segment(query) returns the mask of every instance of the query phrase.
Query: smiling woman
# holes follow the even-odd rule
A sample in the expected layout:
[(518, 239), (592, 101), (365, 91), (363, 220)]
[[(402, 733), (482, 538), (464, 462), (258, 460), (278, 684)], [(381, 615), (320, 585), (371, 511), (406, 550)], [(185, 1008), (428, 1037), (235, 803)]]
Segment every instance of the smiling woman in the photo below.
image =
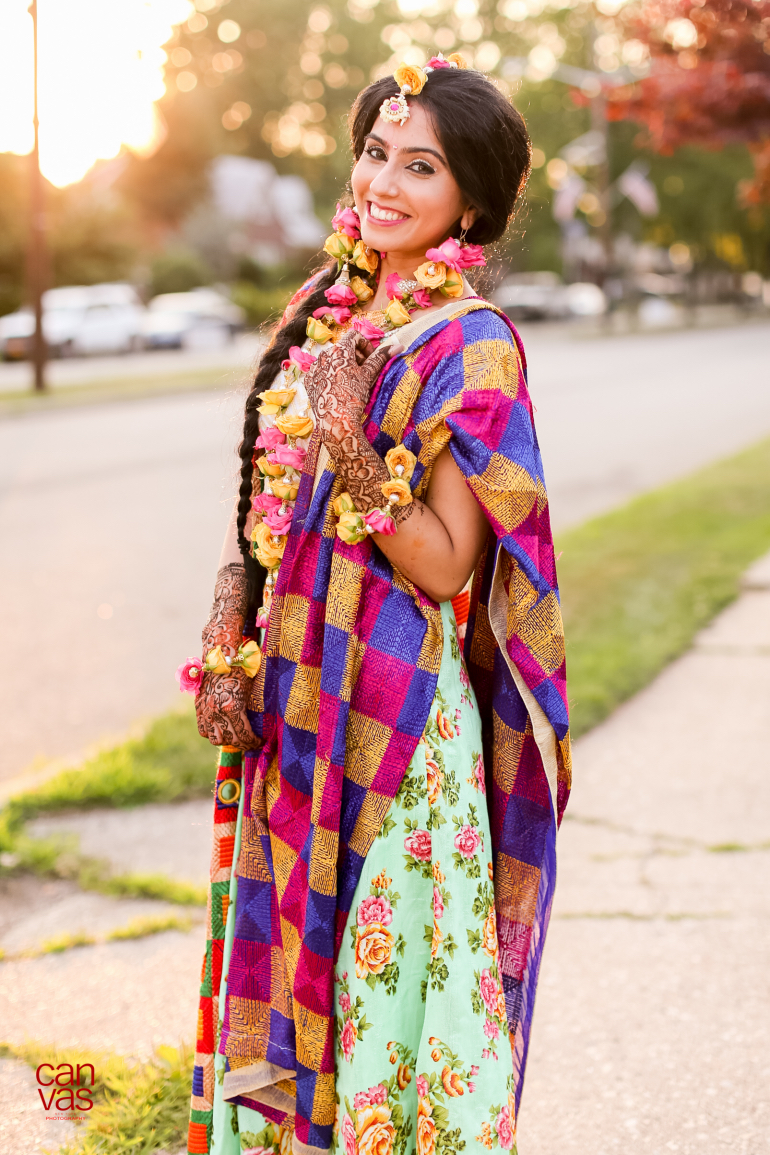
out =
[[(154, 104), (164, 92), (163, 67), (167, 58), (161, 46), (171, 37), (173, 25), (189, 16), (190, 0), (67, 0), (38, 0), (40, 144), (41, 168), (46, 178), (59, 187), (81, 179), (97, 159), (115, 157), (124, 143), (140, 153), (157, 145), (160, 127)], [(0, 5), (0, 43), (3, 47), (3, 66), (0, 70), (0, 151), (27, 152), (32, 146), (33, 63), (32, 58), (32, 23), (27, 0), (4, 0)]]
[(554, 889), (556, 829), (569, 794), (570, 758), (562, 628), (545, 489), (519, 338), (505, 317), (473, 292), (464, 271), (485, 263), (483, 246), (502, 236), (529, 168), (529, 142), (522, 118), (487, 78), (439, 55), (424, 70), (405, 66), (362, 91), (351, 113), (353, 205), (339, 206), (324, 250), (332, 259), (295, 296), (263, 357), (245, 408), (240, 494), (224, 544), (202, 656), (179, 668), (195, 694), (199, 730), (221, 749), (214, 827), (209, 939), (204, 965), (188, 1147), (190, 1153), (273, 1155), (400, 1155), (513, 1150), (536, 983)]

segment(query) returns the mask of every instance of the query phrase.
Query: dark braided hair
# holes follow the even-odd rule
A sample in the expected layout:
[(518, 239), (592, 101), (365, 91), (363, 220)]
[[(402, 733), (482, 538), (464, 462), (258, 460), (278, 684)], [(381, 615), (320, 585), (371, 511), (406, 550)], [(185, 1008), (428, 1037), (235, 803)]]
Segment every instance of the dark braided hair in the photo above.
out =
[[(446, 68), (433, 70), (424, 89), (417, 98), (427, 110), (445, 153), (450, 170), (464, 196), (477, 209), (479, 215), (467, 234), (468, 242), (487, 245), (501, 238), (512, 216), (515, 203), (526, 182), (531, 166), (531, 146), (523, 118), (488, 78), (476, 71)], [(246, 566), (250, 606), (255, 609), (262, 595), (265, 571), (252, 557), (245, 533), (246, 521), (251, 508), (253, 476), (252, 456), (259, 431), (258, 394), (271, 387), (291, 346), (304, 344), (307, 320), (313, 311), (327, 304), (324, 294), (337, 278), (336, 260), (317, 272), (313, 290), (300, 304), (291, 320), (276, 332), (262, 357), (256, 377), (246, 400), (243, 436), (239, 449), (241, 468), (237, 525), (239, 546)], [(348, 122), (355, 163), (363, 153), (366, 138), (376, 121), (382, 101), (400, 90), (390, 76), (371, 84), (358, 95)], [(447, 235), (458, 235), (459, 220)]]

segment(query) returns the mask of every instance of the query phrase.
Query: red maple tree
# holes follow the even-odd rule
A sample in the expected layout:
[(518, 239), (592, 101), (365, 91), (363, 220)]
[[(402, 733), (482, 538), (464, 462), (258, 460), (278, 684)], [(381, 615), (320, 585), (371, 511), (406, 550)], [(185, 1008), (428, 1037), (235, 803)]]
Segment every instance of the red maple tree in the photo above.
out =
[(744, 204), (770, 204), (770, 0), (653, 0), (626, 9), (626, 33), (648, 45), (651, 61), (650, 75), (636, 83), (607, 93), (610, 119), (633, 119), (646, 126), (644, 144), (664, 154), (689, 143), (714, 148), (737, 142), (746, 143), (754, 156), (754, 179), (741, 183), (740, 194)]

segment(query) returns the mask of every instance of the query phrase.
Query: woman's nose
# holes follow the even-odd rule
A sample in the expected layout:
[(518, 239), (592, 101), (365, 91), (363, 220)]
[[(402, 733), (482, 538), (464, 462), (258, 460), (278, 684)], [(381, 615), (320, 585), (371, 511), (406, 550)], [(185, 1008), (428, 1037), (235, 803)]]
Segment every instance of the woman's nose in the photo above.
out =
[(399, 193), (399, 187), (396, 168), (394, 162), (389, 162), (379, 170), (376, 175), (370, 182), (370, 192), (376, 196), (395, 198)]

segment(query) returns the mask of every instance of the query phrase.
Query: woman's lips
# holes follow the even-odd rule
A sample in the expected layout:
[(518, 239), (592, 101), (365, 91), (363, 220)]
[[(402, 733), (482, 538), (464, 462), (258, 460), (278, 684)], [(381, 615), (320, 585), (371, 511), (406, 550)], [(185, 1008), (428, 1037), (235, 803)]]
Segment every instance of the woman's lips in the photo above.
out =
[(379, 216), (373, 215), (372, 210), (373, 206), (382, 213), (390, 213), (396, 211), (387, 209), (384, 206), (378, 205), (374, 202), (367, 202), (367, 219), (373, 224), (384, 227), (388, 227), (398, 225), (410, 219), (408, 215), (404, 214), (400, 214), (394, 219), (384, 219)]

